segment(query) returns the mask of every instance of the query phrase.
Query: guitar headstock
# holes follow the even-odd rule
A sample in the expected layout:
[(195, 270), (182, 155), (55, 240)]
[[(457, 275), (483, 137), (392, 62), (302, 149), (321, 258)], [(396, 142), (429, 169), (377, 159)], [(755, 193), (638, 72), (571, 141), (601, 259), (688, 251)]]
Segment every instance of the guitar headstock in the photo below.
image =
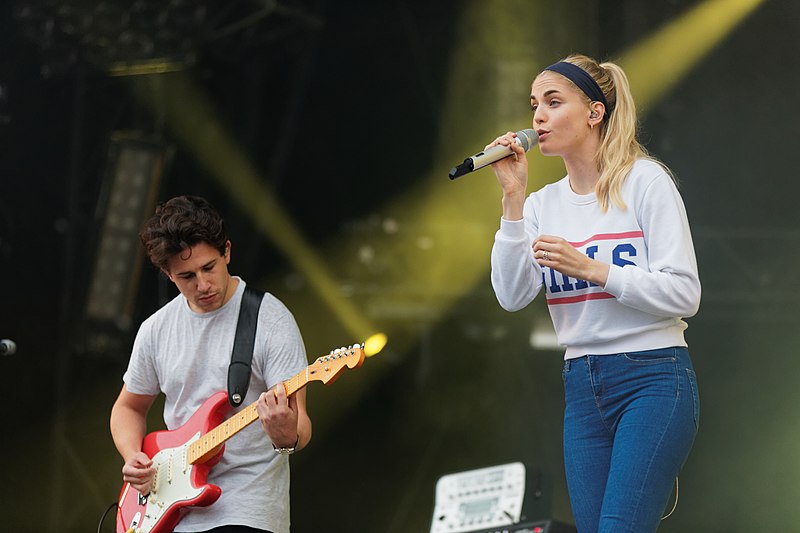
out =
[(330, 383), (338, 377), (345, 368), (358, 368), (363, 362), (365, 357), (363, 345), (355, 344), (350, 347), (344, 347), (333, 350), (328, 354), (317, 358), (315, 362), (309, 365), (307, 374), (308, 380), (319, 380), (326, 384)]

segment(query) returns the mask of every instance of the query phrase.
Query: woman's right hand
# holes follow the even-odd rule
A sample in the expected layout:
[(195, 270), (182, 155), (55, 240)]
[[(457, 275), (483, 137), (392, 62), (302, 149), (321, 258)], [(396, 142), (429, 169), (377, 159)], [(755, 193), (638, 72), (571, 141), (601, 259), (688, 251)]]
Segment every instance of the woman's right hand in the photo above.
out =
[(495, 162), (491, 165), (496, 175), (503, 192), (503, 217), (509, 220), (518, 220), (522, 218), (522, 209), (526, 195), (528, 176), (528, 163), (523, 147), (515, 142), (516, 133), (509, 131), (484, 148), (485, 150), (498, 145), (509, 146), (515, 154)]

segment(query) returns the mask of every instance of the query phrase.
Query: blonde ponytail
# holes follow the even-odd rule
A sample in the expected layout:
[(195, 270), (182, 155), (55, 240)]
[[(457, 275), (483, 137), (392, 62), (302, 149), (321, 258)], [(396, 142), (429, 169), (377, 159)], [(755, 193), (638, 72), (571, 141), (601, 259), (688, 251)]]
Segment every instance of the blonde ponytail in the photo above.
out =
[(637, 159), (652, 159), (645, 148), (635, 139), (638, 125), (635, 105), (627, 77), (624, 72), (617, 64), (610, 62), (599, 64), (594, 60), (584, 55), (572, 55), (562, 60), (584, 69), (597, 83), (611, 108), (606, 110), (607, 119), (602, 122), (600, 131), (601, 139), (596, 162), (600, 175), (595, 191), (598, 202), (603, 212), (607, 212), (612, 204), (620, 209), (627, 209), (620, 192), (626, 177)]

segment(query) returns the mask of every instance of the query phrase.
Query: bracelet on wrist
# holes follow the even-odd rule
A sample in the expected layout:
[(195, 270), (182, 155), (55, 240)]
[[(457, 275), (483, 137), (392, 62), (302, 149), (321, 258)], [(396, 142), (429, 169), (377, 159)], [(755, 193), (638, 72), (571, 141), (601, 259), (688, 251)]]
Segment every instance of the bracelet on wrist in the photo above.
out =
[(281, 455), (290, 455), (294, 453), (299, 442), (299, 434), (296, 442), (292, 446), (288, 447), (276, 447), (273, 442), (272, 446), (275, 452)]

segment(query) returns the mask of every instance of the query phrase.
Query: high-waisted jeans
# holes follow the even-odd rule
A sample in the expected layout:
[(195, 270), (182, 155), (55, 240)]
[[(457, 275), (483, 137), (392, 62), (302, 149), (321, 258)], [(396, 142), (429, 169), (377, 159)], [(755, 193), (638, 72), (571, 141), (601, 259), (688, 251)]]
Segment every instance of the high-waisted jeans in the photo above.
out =
[(566, 476), (573, 514), (579, 533), (649, 533), (657, 529), (678, 474), (688, 455), (698, 428), (699, 400), (696, 378), (687, 348), (674, 347), (663, 349), (607, 355), (590, 355), (565, 361), (563, 372), (565, 390), (564, 447)]

